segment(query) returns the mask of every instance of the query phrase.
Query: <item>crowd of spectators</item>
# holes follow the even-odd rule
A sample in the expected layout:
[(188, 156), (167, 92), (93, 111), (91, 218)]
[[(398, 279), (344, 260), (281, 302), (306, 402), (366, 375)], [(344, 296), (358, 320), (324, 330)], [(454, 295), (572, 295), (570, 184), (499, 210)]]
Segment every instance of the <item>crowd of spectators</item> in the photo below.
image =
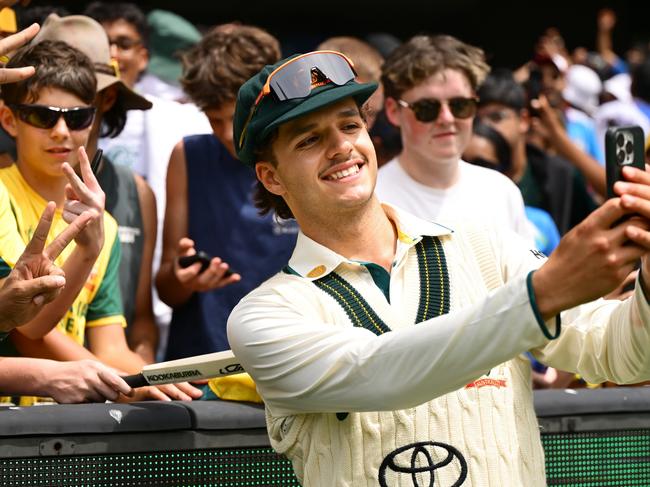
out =
[[(225, 323), (238, 300), (286, 266), (298, 234), (297, 222), (281, 211), (258, 212), (255, 205), (274, 196), (261, 190), (254, 171), (238, 162), (232, 124), (240, 86), (264, 67), (283, 58), (279, 41), (262, 27), (230, 22), (201, 31), (174, 12), (155, 10), (145, 13), (134, 3), (91, 2), (81, 13), (36, 4), (11, 10), (8, 0), (0, 14), (3, 56), (0, 149), (0, 270), (5, 281), (0, 291), (0, 327), (3, 331), (0, 388), (3, 402), (26, 405), (42, 402), (208, 398), (225, 394), (216, 384), (182, 384), (131, 390), (120, 378), (152, 362), (229, 349)], [(454, 37), (418, 35), (402, 41), (391, 35), (368, 37), (336, 36), (313, 48), (343, 52), (353, 61), (360, 82), (380, 82), (380, 88), (363, 106), (380, 165), (376, 192), (382, 200), (448, 227), (471, 220), (514, 231), (548, 256), (562, 237), (606, 200), (604, 134), (611, 126), (638, 125), (650, 136), (650, 44), (637, 44), (624, 52), (612, 44), (617, 15), (611, 10), (601, 10), (595, 28), (595, 50), (578, 47), (570, 51), (558, 30), (550, 27), (534, 44), (529, 62), (514, 70), (488, 66), (480, 47), (467, 47)], [(536, 387), (592, 386), (571, 372), (550, 369), (529, 355)], [(450, 119), (462, 137), (460, 145), (450, 145), (442, 132), (435, 141), (423, 140), (417, 124)], [(178, 259), (201, 252), (205, 260), (183, 267)], [(622, 285), (609, 299), (625, 299), (629, 294)], [(465, 49), (463, 57), (451, 59), (443, 54)], [(92, 171), (89, 162), (100, 153), (98, 167)]]

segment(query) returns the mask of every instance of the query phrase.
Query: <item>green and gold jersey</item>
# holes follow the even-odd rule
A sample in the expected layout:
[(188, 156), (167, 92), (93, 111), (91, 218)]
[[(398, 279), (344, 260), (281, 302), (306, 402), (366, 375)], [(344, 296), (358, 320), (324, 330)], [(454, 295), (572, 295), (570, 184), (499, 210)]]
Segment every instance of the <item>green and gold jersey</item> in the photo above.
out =
[[(122, 314), (122, 306), (118, 278), (120, 251), (116, 220), (104, 211), (104, 225), (105, 243), (84, 286), (66, 314), (58, 324), (58, 329), (83, 346), (86, 327), (92, 327), (118, 323), (125, 328), (126, 322)], [(30, 239), (48, 202), (35, 192), (23, 178), (16, 165), (0, 170), (0, 180), (7, 188), (10, 207), (9, 213), (14, 219), (13, 225), (18, 231), (24, 246)], [(47, 242), (48, 243), (68, 225), (62, 218), (62, 210), (57, 208)], [(5, 255), (4, 241), (0, 241), (0, 255), (6, 264), (13, 265), (19, 254), (10, 244)], [(73, 241), (54, 262), (61, 267), (76, 247)], [(0, 222), (5, 232), (6, 209), (0, 208)]]

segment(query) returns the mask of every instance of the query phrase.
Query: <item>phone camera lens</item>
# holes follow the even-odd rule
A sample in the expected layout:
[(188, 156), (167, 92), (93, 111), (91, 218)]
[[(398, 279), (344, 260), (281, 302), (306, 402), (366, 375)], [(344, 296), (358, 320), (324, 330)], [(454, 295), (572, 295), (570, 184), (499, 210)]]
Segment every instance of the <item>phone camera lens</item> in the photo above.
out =
[(632, 154), (633, 150), (633, 145), (631, 141), (627, 141), (627, 142), (625, 145), (625, 150), (627, 154)]
[(621, 150), (617, 151), (617, 160), (619, 164), (623, 163), (626, 157), (625, 152)]
[(617, 138), (616, 139), (616, 145), (620, 147), (622, 147), (623, 146), (625, 142), (624, 138), (622, 134), (618, 134)]

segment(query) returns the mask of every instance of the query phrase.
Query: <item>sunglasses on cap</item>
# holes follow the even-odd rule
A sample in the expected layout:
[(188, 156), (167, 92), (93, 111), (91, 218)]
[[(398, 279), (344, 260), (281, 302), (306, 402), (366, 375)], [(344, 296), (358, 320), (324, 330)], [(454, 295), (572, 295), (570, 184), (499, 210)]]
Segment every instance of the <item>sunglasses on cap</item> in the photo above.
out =
[(308, 97), (312, 89), (331, 83), (341, 86), (354, 79), (356, 75), (352, 61), (341, 52), (324, 50), (307, 53), (291, 59), (281, 65), (271, 72), (254, 103), (243, 127), (238, 143), (240, 148), (242, 147), (248, 125), (252, 119), (259, 104), (264, 98), (272, 93), (278, 101)]
[(400, 106), (412, 109), (416, 119), (421, 122), (427, 123), (435, 121), (439, 117), (443, 102), (446, 103), (450, 111), (455, 118), (462, 119), (470, 118), (476, 114), (479, 99), (476, 97), (455, 97), (445, 101), (434, 99), (422, 99), (412, 103), (409, 103), (403, 100), (397, 100)]
[(87, 128), (92, 124), (96, 110), (96, 107), (81, 107), (63, 108), (34, 104), (9, 104), (9, 108), (16, 114), (19, 119), (28, 124), (41, 129), (52, 129), (56, 124), (62, 115), (69, 130), (81, 130)]

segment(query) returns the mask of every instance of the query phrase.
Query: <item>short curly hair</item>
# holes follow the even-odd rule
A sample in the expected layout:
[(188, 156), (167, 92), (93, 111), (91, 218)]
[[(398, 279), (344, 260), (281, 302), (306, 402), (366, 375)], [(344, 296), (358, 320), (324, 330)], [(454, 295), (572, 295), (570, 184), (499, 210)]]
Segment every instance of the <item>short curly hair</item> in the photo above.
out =
[(234, 101), (242, 84), (258, 72), (266, 65), (276, 63), (281, 57), (280, 45), (277, 39), (264, 30), (254, 26), (232, 23), (217, 26), (210, 31), (191, 49), (182, 56), (183, 72), (180, 82), (186, 94), (202, 110), (222, 107), (226, 102)]
[(382, 68), (382, 83), (384, 87), (386, 97), (399, 99), (404, 92), (416, 86), (428, 78), (446, 69), (457, 70), (465, 74), (473, 90), (476, 90), (486, 77), (490, 69), (486, 62), (483, 50), (477, 47), (467, 44), (452, 36), (446, 35), (419, 35), (413, 37), (403, 44), (395, 49), (386, 60)]

